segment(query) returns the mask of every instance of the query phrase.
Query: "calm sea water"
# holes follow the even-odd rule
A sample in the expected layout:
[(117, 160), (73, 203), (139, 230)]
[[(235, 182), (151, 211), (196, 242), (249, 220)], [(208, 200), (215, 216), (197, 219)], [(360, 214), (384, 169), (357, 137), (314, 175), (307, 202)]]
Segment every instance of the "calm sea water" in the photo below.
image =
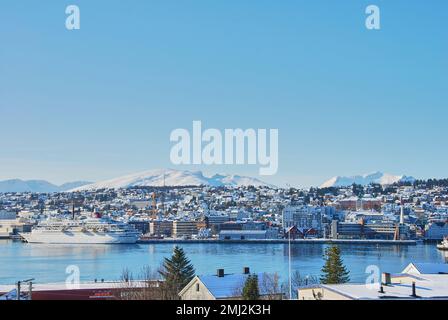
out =
[[(65, 282), (67, 265), (79, 266), (81, 281), (91, 281), (95, 279), (118, 280), (124, 268), (128, 269), (137, 277), (141, 272), (143, 266), (149, 266), (155, 270), (162, 264), (163, 258), (171, 255), (174, 244), (101, 245), (58, 245), (28, 244), (6, 240), (0, 240), (0, 284), (12, 284), (18, 280), (35, 277), (37, 283)], [(182, 246), (195, 267), (197, 274), (215, 274), (217, 268), (224, 268), (227, 273), (240, 273), (245, 266), (249, 266), (253, 272), (278, 272), (282, 278), (286, 280), (288, 269), (288, 244), (183, 244)], [(352, 282), (364, 282), (367, 275), (365, 271), (368, 265), (377, 265), (381, 272), (399, 273), (409, 262), (448, 262), (448, 255), (437, 250), (434, 245), (400, 246), (354, 245), (340, 245), (343, 259), (350, 272)], [(292, 268), (299, 271), (302, 275), (319, 275), (323, 263), (322, 256), (326, 245), (318, 244), (294, 244), (292, 248)]]

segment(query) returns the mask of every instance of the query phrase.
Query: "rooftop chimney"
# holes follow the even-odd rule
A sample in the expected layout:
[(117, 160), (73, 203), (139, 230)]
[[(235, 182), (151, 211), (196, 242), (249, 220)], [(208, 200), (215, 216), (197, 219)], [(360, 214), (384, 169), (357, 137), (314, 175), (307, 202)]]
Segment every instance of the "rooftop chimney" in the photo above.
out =
[(247, 274), (245, 275), (250, 274), (250, 268), (248, 267), (244, 267), (243, 272), (243, 274)]
[(222, 277), (224, 277), (224, 269), (217, 269), (217, 276), (221, 278)]
[(384, 276), (384, 285), (390, 285), (392, 284), (391, 275), (390, 273), (385, 273), (383, 274)]
[(416, 283), (414, 282), (412, 282), (412, 294), (411, 296), (415, 298), (418, 297), (416, 293)]

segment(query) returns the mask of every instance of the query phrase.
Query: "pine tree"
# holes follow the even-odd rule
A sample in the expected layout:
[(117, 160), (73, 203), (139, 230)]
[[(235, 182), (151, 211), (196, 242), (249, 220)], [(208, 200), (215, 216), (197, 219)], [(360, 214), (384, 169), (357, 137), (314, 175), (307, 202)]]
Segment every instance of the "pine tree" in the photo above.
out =
[(338, 284), (345, 283), (350, 281), (349, 272), (344, 265), (340, 255), (340, 251), (339, 247), (335, 246), (331, 246), (325, 250), (325, 263), (322, 269), (323, 274), (320, 279), (322, 284)]
[(195, 274), (195, 270), (189, 259), (187, 258), (185, 253), (183, 249), (177, 246), (174, 249), (173, 254), (171, 258), (165, 258), (162, 269), (159, 272), (163, 278), (164, 282), (163, 287), (166, 299), (173, 300), (178, 300), (178, 293), (194, 278)]
[(258, 276), (256, 275), (249, 275), (246, 280), (242, 292), (242, 296), (243, 300), (258, 300), (260, 295), (259, 292), (258, 280)]

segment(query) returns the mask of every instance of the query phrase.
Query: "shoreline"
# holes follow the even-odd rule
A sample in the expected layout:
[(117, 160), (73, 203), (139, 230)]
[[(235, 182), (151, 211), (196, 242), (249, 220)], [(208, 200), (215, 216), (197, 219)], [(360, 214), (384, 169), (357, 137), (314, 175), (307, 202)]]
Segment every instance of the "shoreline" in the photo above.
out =
[[(180, 239), (143, 239), (136, 242), (139, 244), (165, 244), (169, 243), (194, 244), (288, 244), (290, 240), (286, 239), (245, 240), (225, 240), (203, 239), (194, 239), (190, 240)], [(295, 240), (291, 240), (291, 244), (366, 244), (389, 245), (417, 245), (417, 240), (377, 240), (347, 239), (297, 239)]]
[[(208, 239), (171, 239), (141, 239), (136, 242), (136, 244), (289, 244), (289, 239), (268, 239), (246, 240), (230, 240)], [(353, 239), (297, 239), (291, 240), (291, 244), (341, 244), (370, 245), (374, 244), (379, 245), (385, 245), (414, 246), (421, 243), (426, 244), (437, 243), (437, 242), (410, 240), (399, 240)], [(0, 241), (10, 241), (23, 242), (15, 239), (0, 238)], [(121, 245), (123, 244), (110, 243), (106, 245)]]

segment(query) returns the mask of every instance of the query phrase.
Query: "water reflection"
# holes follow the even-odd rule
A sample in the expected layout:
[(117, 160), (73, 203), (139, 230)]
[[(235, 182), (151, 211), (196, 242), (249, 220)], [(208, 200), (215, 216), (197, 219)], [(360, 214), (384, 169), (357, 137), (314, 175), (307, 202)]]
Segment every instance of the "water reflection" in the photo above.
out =
[(448, 264), (448, 251), (439, 251), (441, 250), (438, 251), (440, 256), (442, 257), (446, 264), (447, 262)]
[[(171, 256), (175, 244), (97, 245), (53, 245), (25, 244), (18, 242), (0, 241), (0, 284), (13, 283), (18, 279), (33, 277), (40, 282), (64, 282), (66, 277), (65, 270), (68, 265), (77, 265), (81, 272), (81, 280), (88, 281), (95, 279), (118, 280), (123, 269), (127, 268), (137, 275), (145, 265), (157, 270), (165, 257)], [(277, 272), (284, 278), (288, 272), (288, 244), (183, 244), (182, 246), (194, 265), (198, 274), (206, 274), (215, 273), (217, 268), (223, 268), (229, 273), (241, 273), (244, 266), (249, 266), (254, 272)], [(350, 271), (352, 280), (357, 282), (364, 281), (366, 276), (365, 271), (368, 265), (377, 265), (381, 270), (394, 273), (399, 272), (410, 262), (448, 262), (448, 253), (439, 251), (432, 245), (400, 246), (356, 245), (344, 244), (340, 247), (344, 262)], [(300, 271), (302, 275), (319, 275), (323, 262), (322, 258), (327, 244), (291, 244), (292, 269)]]

